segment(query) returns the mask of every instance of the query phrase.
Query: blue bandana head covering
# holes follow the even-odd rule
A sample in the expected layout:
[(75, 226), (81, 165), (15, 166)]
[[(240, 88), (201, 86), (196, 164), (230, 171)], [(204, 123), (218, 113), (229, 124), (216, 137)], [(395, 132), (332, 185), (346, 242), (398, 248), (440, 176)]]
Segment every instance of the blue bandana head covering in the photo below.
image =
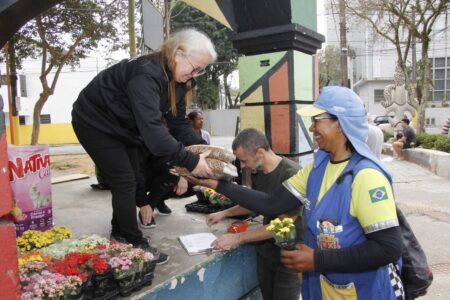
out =
[[(308, 106), (298, 111), (301, 116), (312, 117), (326, 112), (336, 116), (345, 135), (356, 151), (362, 156), (372, 161), (382, 169), (390, 181), (392, 181), (391, 175), (384, 167), (378, 159), (369, 148), (367, 144), (368, 130), (367, 113), (363, 103), (357, 94), (348, 88), (336, 86), (329, 86), (322, 89), (320, 95), (313, 105)], [(314, 161), (320, 162), (325, 156), (329, 155), (324, 151), (319, 151)]]

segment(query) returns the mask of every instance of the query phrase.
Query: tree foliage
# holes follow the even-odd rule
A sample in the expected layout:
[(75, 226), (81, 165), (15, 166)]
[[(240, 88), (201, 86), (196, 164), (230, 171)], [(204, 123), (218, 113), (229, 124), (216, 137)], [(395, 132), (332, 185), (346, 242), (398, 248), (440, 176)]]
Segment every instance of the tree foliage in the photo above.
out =
[(338, 46), (329, 45), (320, 53), (319, 60), (319, 82), (320, 88), (329, 85), (338, 84), (341, 78), (340, 65), (340, 54), (341, 56), (340, 50)]
[(33, 110), (33, 128), (31, 140), (31, 144), (37, 144), (39, 135), (41, 110), (50, 96), (54, 94), (60, 73), (64, 66), (76, 67), (79, 63), (80, 59), (85, 58), (91, 50), (96, 49), (102, 41), (111, 51), (123, 47), (124, 43), (121, 39), (122, 33), (120, 28), (126, 28), (127, 17), (126, 0), (66, 0), (37, 16), (22, 27), (10, 42), (13, 46), (15, 55), (12, 68), (20, 68), (22, 60), (29, 57), (41, 57), (40, 79), (42, 90)]
[[(428, 52), (431, 40), (432, 29), (437, 19), (450, 8), (450, 0), (347, 0), (347, 8), (354, 14), (370, 23), (376, 32), (381, 36), (395, 45), (397, 53), (398, 61), (404, 73), (412, 104), (418, 108), (419, 116), (418, 121), (418, 132), (424, 132), (425, 126), (425, 110), (429, 97), (429, 92), (432, 88), (431, 67)], [(423, 63), (423, 76), (419, 78), (417, 85), (420, 89), (419, 93), (422, 97), (416, 98), (415, 86), (411, 85), (411, 78), (408, 68), (407, 60), (409, 56), (413, 37), (417, 38), (417, 43), (421, 45), (421, 49), (420, 58)]]
[(218, 55), (217, 62), (209, 66), (205, 75), (196, 78), (196, 84), (194, 96), (194, 103), (203, 109), (213, 109), (217, 108), (219, 97), (220, 77), (224, 76), (224, 87), (228, 102), (228, 107), (235, 107), (236, 103), (236, 99), (232, 99), (229, 87), (227, 81), (228, 76), (237, 68), (237, 51), (233, 48), (231, 39), (232, 31), (212, 18), (200, 11), (181, 2), (174, 7), (172, 12), (171, 25), (171, 31), (175, 31), (187, 27), (195, 28), (204, 32), (210, 37), (214, 44)]

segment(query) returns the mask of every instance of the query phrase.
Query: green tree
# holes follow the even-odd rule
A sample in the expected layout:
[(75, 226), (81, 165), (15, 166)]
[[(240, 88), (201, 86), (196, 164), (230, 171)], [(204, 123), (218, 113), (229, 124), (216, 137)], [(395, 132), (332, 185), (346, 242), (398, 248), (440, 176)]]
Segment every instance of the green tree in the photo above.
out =
[(321, 88), (330, 84), (335, 83), (339, 83), (341, 79), (340, 66), (340, 54), (341, 56), (340, 50), (338, 46), (329, 45), (319, 54), (319, 84)]
[(231, 38), (232, 31), (202, 12), (179, 1), (172, 11), (171, 26), (171, 31), (175, 31), (182, 28), (189, 27), (195, 28), (204, 32), (210, 37), (214, 44), (218, 55), (217, 62), (208, 67), (205, 75), (196, 78), (196, 86), (194, 90), (194, 103), (203, 109), (207, 108), (212, 109), (217, 108), (219, 97), (220, 77), (224, 76), (224, 88), (227, 99), (228, 107), (235, 107), (238, 97), (237, 95), (233, 100), (227, 81), (228, 76), (237, 68), (237, 51), (233, 48)]
[(76, 67), (83, 58), (92, 50), (97, 48), (102, 40), (111, 52), (119, 48), (124, 48), (125, 42), (121, 40), (122, 33), (120, 28), (126, 28), (127, 16), (126, 0), (65, 0), (27, 23), (20, 30), (11, 40), (14, 49), (13, 53), (14, 57), (11, 68), (20, 68), (22, 60), (28, 57), (41, 57), (40, 81), (42, 89), (33, 111), (33, 126), (31, 144), (37, 144), (40, 130), (40, 115), (43, 107), (50, 96), (54, 94), (60, 73), (64, 66)]

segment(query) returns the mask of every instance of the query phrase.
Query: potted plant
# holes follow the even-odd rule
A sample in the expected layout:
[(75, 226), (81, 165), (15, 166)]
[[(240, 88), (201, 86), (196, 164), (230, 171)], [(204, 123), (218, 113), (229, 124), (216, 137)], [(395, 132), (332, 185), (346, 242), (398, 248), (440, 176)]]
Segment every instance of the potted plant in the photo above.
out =
[(283, 218), (281, 221), (278, 217), (270, 222), (270, 225), (266, 229), (272, 232), (273, 236), (275, 240), (275, 244), (281, 248), (287, 250), (294, 250), (296, 245), (296, 229), (292, 218)]

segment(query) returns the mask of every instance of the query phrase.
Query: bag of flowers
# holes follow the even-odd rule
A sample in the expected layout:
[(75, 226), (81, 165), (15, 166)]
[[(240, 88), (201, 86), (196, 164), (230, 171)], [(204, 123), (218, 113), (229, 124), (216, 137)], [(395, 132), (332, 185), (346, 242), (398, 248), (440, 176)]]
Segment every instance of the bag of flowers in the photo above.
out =
[[(199, 154), (210, 150), (210, 154), (207, 156), (206, 161), (208, 165), (212, 171), (213, 175), (212, 177), (219, 180), (227, 180), (229, 181), (238, 176), (237, 169), (232, 163), (235, 159), (235, 157), (233, 153), (221, 147), (206, 145), (193, 145), (185, 148), (189, 151), (195, 154)], [(190, 175), (190, 171), (185, 168), (174, 166), (173, 173), (183, 176)]]

